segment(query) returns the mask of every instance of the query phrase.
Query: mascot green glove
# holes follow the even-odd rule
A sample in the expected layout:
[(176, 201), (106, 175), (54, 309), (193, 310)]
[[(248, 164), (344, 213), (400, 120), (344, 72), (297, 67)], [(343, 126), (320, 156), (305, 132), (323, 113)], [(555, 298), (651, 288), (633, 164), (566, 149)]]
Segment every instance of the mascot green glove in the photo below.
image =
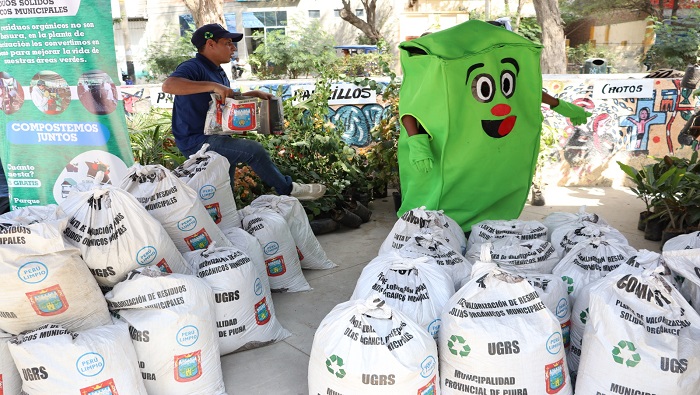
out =
[(587, 122), (587, 118), (591, 116), (592, 114), (586, 111), (581, 107), (575, 105), (571, 103), (559, 99), (559, 105), (550, 108), (559, 114), (569, 118), (573, 125), (581, 125)]
[[(527, 198), (539, 150), (539, 139), (543, 118), (541, 110), (542, 82), (540, 67), (541, 46), (505, 29), (480, 21), (468, 21), (457, 26), (400, 44), (400, 57), (404, 75), (399, 98), (399, 110), (402, 125), (398, 145), (398, 155), (402, 200), (398, 216), (421, 205), (433, 210), (442, 210), (466, 231), (470, 231), (473, 224), (488, 219), (513, 219), (519, 217)], [(410, 137), (405, 125), (409, 118), (419, 125), (418, 134), (412, 130)], [(421, 166), (419, 161), (427, 159), (432, 166)], [(426, 136), (414, 142), (421, 134)], [(430, 152), (425, 152), (426, 142)]]

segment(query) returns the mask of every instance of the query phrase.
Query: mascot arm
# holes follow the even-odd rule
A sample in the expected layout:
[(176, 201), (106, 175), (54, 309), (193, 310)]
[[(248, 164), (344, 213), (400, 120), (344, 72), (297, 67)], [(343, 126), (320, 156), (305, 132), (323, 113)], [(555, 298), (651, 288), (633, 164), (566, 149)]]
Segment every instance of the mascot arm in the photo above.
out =
[(432, 169), (434, 160), (431, 148), (430, 147), (430, 136), (422, 130), (416, 118), (409, 114), (401, 116), (402, 123), (408, 135), (409, 159), (418, 172), (425, 173), (429, 173)]
[(543, 93), (543, 101), (545, 104), (549, 104), (551, 109), (559, 114), (569, 118), (573, 125), (579, 125), (583, 124), (587, 122), (587, 118), (591, 116), (592, 114), (586, 111), (581, 107), (577, 106), (573, 104), (560, 99), (553, 99), (557, 102), (553, 107), (552, 104), (553, 104), (551, 100), (545, 100), (545, 93)]

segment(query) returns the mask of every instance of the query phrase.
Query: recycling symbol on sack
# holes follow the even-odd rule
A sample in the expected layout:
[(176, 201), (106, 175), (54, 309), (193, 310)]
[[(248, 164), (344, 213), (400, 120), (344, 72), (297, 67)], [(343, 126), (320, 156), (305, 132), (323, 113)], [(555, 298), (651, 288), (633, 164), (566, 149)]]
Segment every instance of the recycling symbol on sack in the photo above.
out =
[[(629, 367), (634, 367), (641, 361), (641, 357), (636, 351), (636, 349), (633, 343), (629, 341), (621, 340), (617, 345), (613, 347), (612, 352), (613, 359), (616, 363), (623, 364)], [(628, 350), (625, 354), (629, 356), (625, 361), (622, 350)]]
[(574, 288), (573, 284), (574, 282), (573, 278), (566, 276), (562, 276), (562, 280), (567, 284), (567, 293), (570, 295), (574, 290)]
[(589, 308), (584, 309), (586, 310), (581, 311), (580, 316), (579, 316), (582, 323), (585, 324), (586, 324), (589, 312)]
[(326, 365), (329, 372), (337, 377), (342, 379), (346, 374), (345, 370), (341, 367), (344, 365), (342, 358), (334, 354), (329, 357), (326, 361)]
[(449, 351), (455, 356), (459, 355), (461, 357), (467, 357), (471, 350), (469, 345), (465, 344), (466, 342), (464, 338), (460, 336), (456, 335), (452, 335), (447, 343)]

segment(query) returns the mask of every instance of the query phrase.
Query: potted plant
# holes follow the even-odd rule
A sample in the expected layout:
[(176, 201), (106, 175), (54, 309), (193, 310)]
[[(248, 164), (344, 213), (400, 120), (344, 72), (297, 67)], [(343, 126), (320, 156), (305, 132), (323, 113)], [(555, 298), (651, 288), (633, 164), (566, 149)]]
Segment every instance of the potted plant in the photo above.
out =
[(652, 215), (652, 200), (653, 196), (648, 186), (648, 179), (647, 174), (651, 174), (653, 178), (653, 164), (643, 166), (642, 169), (638, 170), (630, 166), (618, 161), (619, 166), (627, 176), (635, 185), (629, 189), (645, 204), (645, 210), (639, 213), (639, 217), (637, 229), (643, 231), (645, 230), (646, 222), (647, 218)]
[(398, 191), (391, 192), (397, 212), (401, 202), (397, 151), (400, 131), (398, 101), (400, 86), (395, 73), (391, 70), (389, 64), (383, 59), (379, 59), (378, 64), (382, 69), (384, 74), (390, 76), (390, 81), (385, 85), (367, 78), (353, 80), (354, 85), (367, 86), (375, 90), (385, 104), (384, 112), (378, 123), (371, 129), (372, 143), (367, 147), (357, 151), (365, 158), (367, 167), (365, 182), (371, 185), (373, 198), (384, 197), (388, 196), (388, 188), (394, 188)]
[(664, 215), (669, 221), (668, 225), (662, 232), (662, 243), (673, 237), (687, 232), (690, 226), (696, 225), (700, 219), (700, 173), (700, 168), (697, 162), (698, 155), (695, 151), (690, 159), (672, 157), (668, 156), (664, 157), (664, 162), (671, 168), (664, 174), (670, 174), (661, 186), (660, 193), (660, 202), (665, 211)]
[(700, 218), (700, 197), (698, 193), (700, 186), (700, 176), (698, 172), (697, 153), (694, 153), (690, 159), (667, 156), (657, 160), (653, 165), (646, 166), (644, 187), (651, 197), (650, 203), (652, 214), (648, 216), (645, 231), (645, 238), (656, 241), (665, 240), (685, 232), (690, 224), (696, 223)]

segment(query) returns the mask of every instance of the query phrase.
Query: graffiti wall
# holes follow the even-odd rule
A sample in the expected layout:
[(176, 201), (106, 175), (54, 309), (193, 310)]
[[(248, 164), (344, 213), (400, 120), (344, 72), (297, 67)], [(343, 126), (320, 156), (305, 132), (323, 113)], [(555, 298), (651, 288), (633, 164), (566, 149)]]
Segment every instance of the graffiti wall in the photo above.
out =
[(649, 84), (649, 88), (640, 97), (594, 98), (594, 85), (601, 85), (601, 81), (580, 79), (576, 80), (544, 80), (544, 87), (550, 94), (584, 107), (593, 114), (585, 125), (575, 126), (543, 105), (545, 120), (544, 127), (553, 127), (558, 138), (554, 147), (543, 147), (547, 152), (549, 160), (545, 166), (544, 175), (548, 183), (563, 186), (599, 186), (622, 185), (625, 177), (617, 164), (617, 160), (636, 167), (651, 161), (651, 157), (661, 157), (665, 155), (688, 156), (697, 148), (697, 142), (679, 138), (680, 131), (692, 115), (696, 99), (692, 98), (692, 91), (680, 87), (680, 79), (635, 80)]
[[(689, 156), (698, 143), (679, 139), (679, 133), (692, 114), (696, 100), (691, 95), (692, 91), (680, 87), (680, 79), (626, 79), (627, 75), (614, 75), (617, 80), (625, 83), (629, 87), (612, 86), (604, 81), (567, 76), (561, 79), (545, 79), (543, 86), (548, 93), (584, 107), (593, 114), (584, 125), (574, 126), (567, 120), (543, 105), (544, 127), (553, 131), (558, 138), (552, 147), (542, 147), (548, 159), (542, 171), (546, 184), (565, 186), (602, 186), (621, 185), (625, 178), (616, 162), (620, 161), (636, 167), (652, 160), (650, 156), (655, 157), (667, 155)], [(348, 100), (334, 100), (338, 97), (346, 99), (361, 95), (347, 88), (339, 87), (329, 108), (330, 120), (337, 125), (342, 123), (343, 139), (349, 144), (362, 148), (371, 143), (370, 131), (387, 112), (381, 102), (348, 104)], [(162, 92), (159, 85), (121, 87), (127, 114), (147, 111), (151, 106), (172, 107), (172, 97)], [(258, 89), (268, 91), (289, 100), (294, 90), (312, 82), (266, 81), (241, 83), (241, 90)], [(607, 93), (595, 94), (600, 87), (609, 89)], [(627, 95), (628, 88), (636, 91)]]

